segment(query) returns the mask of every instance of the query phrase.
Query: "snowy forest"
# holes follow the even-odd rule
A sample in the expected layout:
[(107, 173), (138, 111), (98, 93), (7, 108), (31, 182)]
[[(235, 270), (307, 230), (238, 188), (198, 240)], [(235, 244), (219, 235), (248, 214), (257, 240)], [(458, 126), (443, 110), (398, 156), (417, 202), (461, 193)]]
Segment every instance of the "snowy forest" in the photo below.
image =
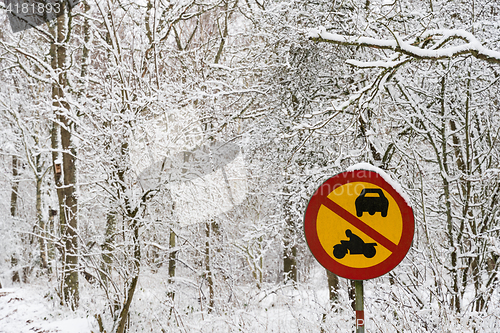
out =
[(361, 161), (382, 169), (404, 189), (414, 212), (415, 234), (409, 253), (392, 272), (364, 282), (366, 332), (500, 332), (500, 1), (483, 0), (83, 0), (71, 8), (62, 1), (62, 14), (46, 23), (13, 33), (4, 2), (0, 9), (0, 332), (109, 332), (350, 332), (354, 331), (353, 282), (330, 273), (313, 258), (304, 237), (304, 213), (311, 196), (324, 181)]

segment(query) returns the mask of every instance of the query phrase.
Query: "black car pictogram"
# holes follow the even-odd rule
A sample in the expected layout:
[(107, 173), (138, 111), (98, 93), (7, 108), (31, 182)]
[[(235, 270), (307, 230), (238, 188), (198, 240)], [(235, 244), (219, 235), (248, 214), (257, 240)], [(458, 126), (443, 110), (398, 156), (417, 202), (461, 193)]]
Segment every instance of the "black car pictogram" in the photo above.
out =
[[(368, 212), (370, 215), (374, 215), (376, 212), (380, 212), (383, 218), (387, 216), (388, 208), (389, 203), (382, 190), (378, 188), (364, 188), (360, 194), (355, 200), (356, 214), (360, 218), (364, 212)], [(377, 194), (374, 196), (370, 194)]]
[(349, 229), (345, 231), (346, 236), (349, 237), (349, 240), (340, 240), (341, 243), (334, 246), (333, 253), (334, 257), (338, 259), (344, 258), (347, 253), (351, 255), (363, 254), (367, 258), (372, 258), (375, 256), (376, 252), (375, 246), (377, 246), (377, 243), (366, 243), (358, 236), (352, 233)]

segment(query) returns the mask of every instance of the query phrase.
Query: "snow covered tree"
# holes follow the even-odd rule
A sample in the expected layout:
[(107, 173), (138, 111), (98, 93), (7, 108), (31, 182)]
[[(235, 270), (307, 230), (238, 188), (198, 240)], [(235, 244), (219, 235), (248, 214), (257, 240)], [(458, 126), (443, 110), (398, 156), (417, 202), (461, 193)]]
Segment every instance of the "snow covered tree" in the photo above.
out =
[[(377, 125), (369, 132), (370, 140), (378, 145), (377, 152), (386, 159), (388, 170), (398, 170), (410, 188), (420, 188), (421, 199), (415, 194), (414, 199), (420, 206), (416, 213), (427, 238), (423, 242), (431, 251), (433, 276), (441, 302), (448, 304), (457, 312), (468, 310), (479, 311), (484, 309), (490, 296), (488, 287), (497, 282), (497, 253), (489, 250), (493, 245), (488, 235), (495, 232), (498, 221), (494, 210), (498, 188), (490, 182), (497, 177), (494, 167), (498, 162), (493, 129), (498, 120), (495, 114), (497, 79), (497, 66), (500, 56), (497, 39), (489, 23), (498, 19), (498, 4), (483, 2), (452, 2), (432, 1), (422, 7), (420, 3), (409, 1), (399, 1), (392, 3), (367, 2), (371, 14), (366, 21), (358, 21), (352, 34), (346, 34), (334, 26), (309, 29), (309, 37), (312, 41), (329, 43), (359, 50), (357, 55), (347, 62), (362, 75), (358, 90), (337, 107), (340, 112), (356, 108), (371, 108), (384, 125)], [(466, 289), (474, 285), (475, 297), (464, 301)], [(388, 137), (383, 129), (391, 127), (392, 131)], [(412, 172), (421, 178), (410, 181)]]

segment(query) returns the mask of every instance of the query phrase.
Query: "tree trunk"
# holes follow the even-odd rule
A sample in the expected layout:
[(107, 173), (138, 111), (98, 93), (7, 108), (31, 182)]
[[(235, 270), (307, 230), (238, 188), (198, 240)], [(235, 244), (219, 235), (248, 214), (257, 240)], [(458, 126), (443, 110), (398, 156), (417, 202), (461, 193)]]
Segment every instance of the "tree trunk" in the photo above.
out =
[(175, 292), (172, 285), (174, 281), (176, 270), (176, 259), (177, 251), (175, 250), (176, 242), (176, 235), (173, 230), (170, 230), (169, 245), (169, 259), (168, 272), (169, 276), (168, 281), (169, 284), (172, 289), (168, 291), (167, 295), (171, 300), (173, 304), (175, 297)]
[[(15, 217), (17, 212), (18, 186), (19, 188), (18, 175), (18, 159), (16, 155), (12, 155), (12, 171), (13, 179), (11, 193), (11, 206), (10, 208), (12, 217)], [(16, 253), (11, 254), (11, 266), (13, 269), (12, 276), (11, 278), (12, 282), (20, 282), (19, 272), (16, 267), (19, 261)]]
[(133, 264), (134, 270), (134, 275), (128, 289), (125, 302), (119, 316), (119, 320), (117, 328), (116, 333), (123, 333), (126, 331), (130, 308), (134, 294), (136, 289), (140, 271), (141, 252), (139, 236), (139, 229), (140, 227), (138, 222), (134, 216), (131, 226), (133, 231), (134, 253), (134, 260)]
[(284, 191), (285, 195), (284, 200), (284, 210), (285, 228), (283, 238), (283, 259), (284, 279), (285, 283), (288, 281), (298, 282), (297, 263), (296, 259), (297, 255), (297, 246), (295, 241), (297, 236), (296, 226), (294, 222), (293, 212), (291, 207), (292, 203), (290, 202), (291, 198), (291, 191), (289, 187), (291, 186), (291, 181), (287, 175), (286, 182)]
[(335, 274), (331, 272), (328, 270), (326, 270), (328, 283), (329, 296), (330, 302), (334, 302), (338, 300), (339, 281), (339, 277)]
[(103, 243), (101, 247), (103, 251), (102, 254), (103, 264), (102, 262), (100, 274), (101, 279), (106, 286), (109, 282), (111, 271), (111, 265), (113, 261), (112, 251), (114, 250), (115, 237), (116, 229), (116, 212), (110, 211), (107, 215), (107, 219), (104, 244)]
[(52, 271), (52, 263), (56, 258), (56, 248), (54, 240), (56, 237), (55, 230), (55, 218), (57, 215), (57, 210), (50, 208), (49, 209), (49, 216), (48, 225), (46, 226), (46, 230), (48, 234), (50, 237), (50, 241), (47, 241), (47, 245), (48, 267), (48, 272), (51, 273)]
[[(72, 143), (72, 131), (74, 127), (68, 114), (70, 109), (69, 104), (63, 99), (65, 98), (63, 89), (68, 86), (67, 75), (65, 71), (66, 65), (66, 50), (65, 41), (69, 33), (67, 29), (67, 13), (64, 3), (60, 6), (66, 13), (58, 17), (56, 29), (51, 31), (56, 35), (57, 44), (52, 43), (50, 51), (52, 58), (51, 66), (59, 73), (58, 82), (52, 83), (52, 96), (54, 113), (62, 127), (54, 123), (52, 141), (54, 171), (60, 210), (60, 223), (63, 246), (63, 274), (62, 301), (73, 309), (78, 308), (79, 300), (78, 257), (77, 216), (76, 180), (76, 150)], [(62, 160), (57, 152), (62, 150)]]
[(19, 176), (18, 167), (18, 159), (16, 155), (12, 155), (12, 173), (13, 179), (11, 193), (11, 204), (10, 206), (11, 216), (15, 218), (17, 211), (18, 187), (19, 189), (18, 174)]
[[(76, 185), (75, 150), (71, 145), (71, 136), (70, 132), (61, 127), (61, 141), (63, 152), (64, 189), (60, 189), (63, 193), (63, 197), (61, 211), (64, 212), (64, 226), (63, 240), (65, 248), (64, 290), (63, 290), (65, 302), (70, 302), (72, 308), (78, 307), (79, 295), (78, 266), (78, 247), (77, 224), (77, 210)], [(70, 149), (70, 153), (65, 152)]]
[(211, 268), (211, 249), (210, 240), (212, 228), (215, 226), (215, 222), (211, 221), (210, 222), (206, 222), (205, 227), (206, 234), (205, 249), (205, 272), (204, 276), (207, 282), (209, 290), (208, 312), (211, 313), (214, 307), (214, 285), (213, 276)]
[(451, 250), (451, 268), (450, 270), (452, 278), (451, 306), (457, 313), (460, 312), (461, 304), (460, 306), (459, 283), (459, 278), (457, 258), (457, 249), (455, 245), (453, 221), (451, 201), (450, 185), (448, 179), (449, 171), (447, 158), (449, 154), (447, 141), (448, 137), (447, 129), (446, 100), (446, 83), (444, 75), (441, 80), (441, 90), (440, 95), (441, 103), (440, 107), (441, 125), (441, 148), (442, 160), (441, 164), (442, 178), (446, 211), (446, 216), (447, 234), (449, 243), (449, 247)]
[[(40, 260), (40, 264), (42, 269), (47, 269), (48, 267), (47, 257), (46, 236), (46, 227), (45, 222), (42, 215), (42, 181), (43, 179), (40, 173), (35, 176), (37, 177), (36, 182), (36, 213), (38, 224), (40, 231), (39, 242)], [(37, 169), (41, 168), (37, 164)]]
[(284, 265), (284, 270), (285, 282), (290, 281), (297, 282), (297, 264), (296, 260), (297, 252), (297, 248), (289, 238), (285, 238), (283, 243), (284, 247), (284, 257), (283, 261)]

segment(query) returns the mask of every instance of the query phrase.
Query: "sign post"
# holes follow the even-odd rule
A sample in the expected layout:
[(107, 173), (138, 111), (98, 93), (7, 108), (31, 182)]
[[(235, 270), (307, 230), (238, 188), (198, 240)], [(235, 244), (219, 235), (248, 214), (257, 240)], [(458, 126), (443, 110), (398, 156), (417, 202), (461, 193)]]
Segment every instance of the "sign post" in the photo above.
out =
[(414, 231), (414, 221), (413, 212), (398, 184), (394, 183), (384, 171), (368, 164), (360, 164), (332, 177), (323, 183), (312, 196), (307, 207), (304, 220), (304, 226), (306, 241), (312, 253), (321, 265), (336, 275), (355, 281), (356, 307), (356, 333), (364, 332), (365, 324), (363, 300), (363, 280), (375, 278), (385, 274), (393, 269), (403, 260), (412, 243)]
[(364, 333), (365, 331), (364, 312), (364, 301), (363, 280), (356, 280), (355, 283), (355, 301), (356, 323), (356, 333)]

